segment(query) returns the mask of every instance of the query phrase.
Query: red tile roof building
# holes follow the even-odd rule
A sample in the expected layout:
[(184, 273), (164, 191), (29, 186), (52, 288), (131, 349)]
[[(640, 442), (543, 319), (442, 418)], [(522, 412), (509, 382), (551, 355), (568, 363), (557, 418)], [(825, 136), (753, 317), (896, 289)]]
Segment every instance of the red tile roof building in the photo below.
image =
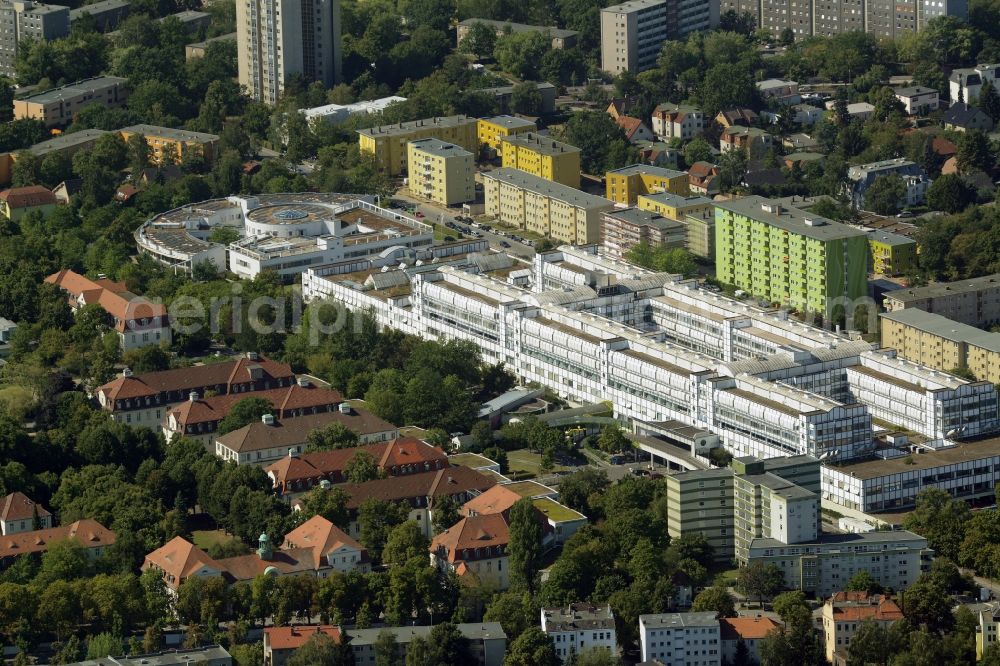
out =
[(397, 437), (391, 441), (374, 443), (352, 448), (310, 453), (299, 456), (287, 456), (265, 468), (279, 494), (293, 494), (307, 491), (323, 481), (336, 485), (347, 482), (343, 474), (348, 463), (358, 451), (364, 451), (375, 459), (379, 467), (387, 476), (394, 477), (439, 470), (449, 467), (447, 455), (440, 449), (412, 437)]
[(31, 186), (8, 189), (0, 192), (0, 214), (12, 221), (16, 222), (25, 215), (33, 211), (38, 210), (45, 212), (52, 210), (57, 204), (56, 196), (49, 190), (37, 184)]
[(125, 351), (149, 345), (170, 344), (171, 334), (169, 318), (165, 307), (129, 292), (124, 284), (104, 279), (92, 280), (71, 270), (65, 269), (47, 277), (44, 282), (56, 285), (68, 294), (71, 308), (75, 311), (89, 305), (98, 305), (112, 318), (114, 330), (118, 333), (121, 347)]
[(70, 539), (85, 549), (89, 557), (96, 558), (109, 546), (115, 543), (115, 533), (93, 519), (81, 519), (71, 524), (39, 530), (28, 531), (0, 537), (0, 562), (18, 557), (25, 554), (45, 552), (51, 543)]
[[(210, 444), (221, 420), (227, 415), (234, 404), (248, 396), (234, 393), (204, 397), (192, 391), (188, 399), (168, 411), (163, 427), (164, 434), (168, 441), (174, 436), (183, 436)], [(301, 377), (297, 383), (285, 387), (255, 392), (253, 396), (267, 400), (274, 406), (273, 414), (277, 420), (332, 411), (344, 400), (340, 391), (313, 386)]]
[(210, 392), (217, 394), (242, 394), (290, 386), (296, 381), (290, 366), (251, 354), (227, 361), (134, 375), (127, 368), (122, 375), (98, 388), (96, 396), (102, 408), (110, 413), (115, 420), (129, 424), (160, 428), (167, 412), (173, 407), (189, 399), (192, 392), (202, 396)]
[(720, 634), (723, 659), (728, 663), (735, 663), (738, 643), (742, 640), (748, 650), (752, 663), (761, 663), (759, 647), (762, 641), (770, 632), (781, 628), (781, 624), (768, 617), (758, 616), (754, 617), (720, 618)]
[(640, 141), (650, 141), (655, 140), (655, 136), (642, 120), (632, 116), (622, 115), (616, 118), (616, 123), (621, 127), (629, 141), (634, 143)]
[(52, 515), (47, 509), (33, 501), (21, 492), (14, 492), (0, 499), (0, 535), (9, 535), (34, 530), (37, 519), (39, 529), (46, 529), (52, 527)]
[(833, 661), (833, 652), (846, 651), (860, 624), (868, 619), (886, 627), (903, 618), (903, 614), (899, 606), (890, 598), (884, 595), (861, 592), (842, 591), (836, 593), (825, 602), (822, 611), (823, 630), (825, 635), (827, 661)]
[(264, 629), (264, 662), (266, 666), (283, 666), (295, 650), (301, 647), (310, 639), (317, 635), (325, 635), (338, 645), (341, 641), (341, 632), (339, 627), (331, 625), (307, 625), (305, 626), (279, 627), (269, 627)]
[(464, 518), (447, 530), (435, 536), (431, 543), (431, 562), (441, 569), (453, 571), (461, 578), (468, 578), (502, 591), (509, 587), (509, 566), (507, 549), (510, 535), (506, 514), (498, 513)]

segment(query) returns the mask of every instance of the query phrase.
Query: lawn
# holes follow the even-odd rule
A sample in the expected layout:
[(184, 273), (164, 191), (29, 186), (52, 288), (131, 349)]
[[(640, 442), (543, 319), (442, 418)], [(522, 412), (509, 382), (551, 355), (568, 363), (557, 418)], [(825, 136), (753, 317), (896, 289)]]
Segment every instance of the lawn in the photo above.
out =
[(196, 530), (192, 532), (192, 539), (195, 545), (199, 548), (206, 551), (214, 545), (231, 540), (233, 537), (229, 536), (222, 530)]
[[(520, 472), (536, 476), (543, 475), (540, 469), (541, 465), (541, 454), (532, 452), (526, 449), (511, 451), (507, 452), (508, 463), (508, 467), (511, 472)], [(573, 468), (557, 464), (554, 466), (553, 471), (569, 470), (572, 472)]]

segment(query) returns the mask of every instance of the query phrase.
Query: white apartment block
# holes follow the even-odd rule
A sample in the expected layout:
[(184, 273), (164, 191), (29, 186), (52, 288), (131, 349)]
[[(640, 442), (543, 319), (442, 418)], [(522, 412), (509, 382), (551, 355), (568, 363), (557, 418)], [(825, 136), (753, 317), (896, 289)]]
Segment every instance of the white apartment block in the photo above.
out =
[(1000, 89), (1000, 83), (996, 83), (1000, 77), (1000, 64), (981, 64), (971, 68), (953, 69), (949, 79), (949, 89), (951, 105), (961, 102), (972, 105), (976, 103), (984, 84), (988, 83)]
[(662, 141), (668, 141), (674, 138), (678, 138), (685, 141), (689, 140), (700, 134), (704, 128), (704, 113), (697, 107), (672, 104), (661, 104), (656, 107), (651, 117), (651, 125), (653, 133)]
[(668, 20), (668, 0), (629, 0), (624, 3), (601, 9), (601, 69), (616, 75), (624, 71), (638, 73), (653, 68), (656, 64), (662, 45), (671, 36), (673, 28)]
[[(463, 339), (475, 342), (488, 362), (502, 361), (523, 381), (546, 385), (571, 403), (610, 402), (620, 418), (642, 422), (675, 421), (717, 434), (730, 452), (762, 458), (807, 454), (821, 459), (828, 466), (872, 457), (876, 452), (876, 434), (885, 432), (885, 425), (873, 426), (873, 415), (904, 430), (917, 422), (944, 426), (958, 418), (965, 429), (951, 436), (982, 436), (997, 429), (996, 394), (990, 385), (953, 380), (925, 391), (890, 391), (887, 397), (881, 385), (867, 382), (874, 371), (901, 376), (901, 366), (887, 354), (876, 354), (872, 344), (791, 320), (785, 312), (755, 307), (702, 289), (696, 281), (650, 271), (603, 257), (595, 246), (565, 247), (537, 254), (531, 264), (518, 264), (504, 254), (476, 252), (434, 265), (420, 262), (384, 271), (367, 261), (345, 261), (306, 269), (302, 281), (305, 299), (331, 298), (353, 309), (371, 309), (380, 324), (430, 339)], [(824, 482), (824, 499), (834, 491)]]
[(639, 616), (639, 634), (641, 649), (641, 657), (644, 662), (656, 660), (672, 666), (720, 666), (722, 657), (720, 630), (720, 625), (715, 612), (694, 612), (688, 613), (649, 614)]
[(868, 571), (879, 584), (897, 590), (905, 589), (914, 583), (921, 573), (929, 569), (933, 556), (925, 538), (907, 531), (877, 531), (860, 534), (823, 534), (815, 543), (787, 544), (773, 538), (755, 538), (749, 548), (748, 559), (750, 563), (760, 561), (778, 566), (784, 573), (786, 589), (800, 589), (807, 593), (825, 597), (843, 589), (852, 576), (861, 571)]
[(329, 104), (317, 107), (307, 108), (298, 110), (312, 124), (323, 122), (335, 125), (339, 125), (345, 122), (352, 116), (380, 113), (394, 103), (405, 102), (406, 98), (398, 96), (389, 96), (373, 100), (361, 101), (345, 105), (335, 104)]
[(319, 81), (328, 89), (340, 79), (342, 33), (339, 0), (239, 0), (236, 4), (237, 42), (239, 83), (244, 86), (252, 99), (271, 105), (276, 104), (283, 93), (286, 80), (293, 74), (302, 74), (308, 81)]
[(618, 654), (614, 613), (609, 605), (593, 605), (579, 602), (565, 607), (541, 609), (541, 629), (552, 641), (557, 655), (564, 663), (574, 654), (597, 649), (606, 650), (613, 656)]

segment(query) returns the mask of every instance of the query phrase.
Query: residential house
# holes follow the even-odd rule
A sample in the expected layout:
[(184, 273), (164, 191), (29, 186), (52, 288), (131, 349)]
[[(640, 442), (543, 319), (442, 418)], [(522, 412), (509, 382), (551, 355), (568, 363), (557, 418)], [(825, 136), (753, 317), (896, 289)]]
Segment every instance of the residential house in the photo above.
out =
[(923, 202), (925, 194), (931, 183), (922, 167), (911, 161), (901, 158), (897, 158), (873, 163), (848, 167), (847, 177), (849, 182), (848, 191), (854, 207), (861, 210), (865, 210), (865, 194), (878, 177), (896, 175), (903, 179), (906, 190), (904, 197), (899, 203), (900, 207), (917, 205)]
[(265, 471), (272, 480), (276, 491), (282, 495), (293, 495), (307, 491), (318, 485), (336, 485), (348, 482), (343, 473), (351, 459), (359, 452), (365, 452), (373, 458), (381, 471), (389, 478), (445, 469), (450, 466), (447, 455), (440, 449), (412, 437), (396, 437), (390, 441), (375, 442), (351, 448), (316, 452), (286, 456), (266, 467)]
[(0, 317), (0, 346), (7, 346), (11, 342), (14, 332), (18, 329), (17, 323), (3, 317)]
[[(191, 391), (188, 399), (168, 411), (162, 427), (163, 434), (168, 442), (175, 436), (181, 436), (201, 442), (207, 446), (211, 445), (220, 422), (229, 412), (232, 407), (246, 396), (241, 394), (226, 394), (201, 397), (197, 391)], [(342, 394), (337, 390), (315, 387), (305, 377), (300, 377), (295, 384), (285, 387), (256, 392), (254, 396), (270, 402), (273, 407), (272, 414), (278, 419), (282, 419), (333, 411), (344, 401)]]
[(866, 621), (871, 621), (886, 629), (896, 621), (903, 619), (903, 614), (899, 606), (890, 598), (881, 594), (870, 594), (866, 592), (841, 591), (834, 594), (825, 601), (822, 611), (822, 624), (825, 640), (826, 657), (828, 661), (833, 661), (834, 652), (846, 650), (861, 624)]
[(331, 639), (335, 644), (340, 644), (342, 640), (342, 634), (339, 626), (329, 625), (306, 625), (285, 627), (275, 626), (263, 628), (263, 637), (264, 666), (284, 666), (294, 652), (315, 636), (324, 635)]
[(173, 164), (163, 164), (163, 165), (142, 169), (135, 181), (139, 185), (145, 187), (155, 183), (160, 184), (166, 184), (183, 178), (184, 174), (179, 167)]
[[(873, 105), (867, 102), (857, 102), (847, 104), (847, 113), (849, 120), (859, 120), (864, 121), (874, 114), (875, 108)], [(835, 109), (836, 100), (828, 100), (825, 104), (826, 110), (831, 111)]]
[(165, 306), (129, 292), (124, 284), (103, 278), (92, 280), (69, 269), (65, 269), (47, 277), (44, 282), (56, 285), (69, 295), (70, 306), (75, 312), (88, 305), (97, 305), (111, 317), (122, 350), (127, 351), (150, 345), (171, 344), (170, 320)]
[(701, 612), (652, 614), (639, 615), (639, 636), (642, 661), (659, 660), (671, 666), (721, 666), (721, 647), (720, 624), (714, 612)]
[(966, 103), (960, 102), (952, 105), (942, 116), (942, 121), (944, 129), (963, 132), (977, 130), (988, 132), (994, 128), (994, 122), (985, 112), (978, 108), (970, 106)]
[(781, 158), (787, 168), (796, 168), (801, 169), (805, 168), (808, 164), (817, 163), (821, 165), (825, 162), (826, 157), (823, 153), (807, 152), (796, 152), (786, 155)]
[(704, 113), (698, 108), (691, 106), (671, 104), (661, 104), (654, 109), (651, 120), (653, 133), (664, 142), (676, 138), (687, 141), (700, 134), (704, 128)]
[(622, 115), (616, 119), (617, 124), (624, 132), (630, 143), (637, 143), (641, 141), (650, 141), (656, 138), (652, 132), (641, 119), (632, 116)]
[(210, 392), (217, 395), (230, 394), (243, 394), (289, 386), (295, 382), (295, 377), (289, 366), (249, 352), (247, 354), (229, 361), (134, 375), (127, 367), (119, 377), (96, 389), (96, 396), (102, 409), (110, 413), (115, 420), (129, 424), (142, 425), (152, 428), (160, 428), (166, 413), (190, 397), (192, 391), (202, 397)]
[(775, 99), (778, 103), (785, 105), (799, 104), (801, 101), (801, 96), (798, 89), (799, 84), (794, 81), (789, 81), (778, 79), (768, 79), (763, 81), (757, 82), (756, 87), (761, 97), (765, 100)]
[(44, 553), (51, 543), (69, 540), (81, 546), (89, 559), (97, 559), (106, 548), (114, 544), (116, 539), (115, 533), (93, 519), (82, 519), (67, 525), (7, 534), (0, 538), (0, 569), (4, 568), (19, 556), (34, 553)]
[(719, 174), (719, 167), (711, 163), (703, 161), (699, 161), (690, 166), (688, 173), (688, 184), (690, 193), (711, 196), (719, 193), (720, 190), (717, 178)]
[(61, 204), (69, 204), (74, 196), (80, 191), (83, 181), (79, 178), (70, 178), (59, 183), (52, 191), (57, 202)]
[(451, 571), (461, 578), (467, 577), (499, 591), (506, 590), (509, 584), (509, 566), (507, 550), (510, 536), (508, 520), (505, 514), (497, 513), (463, 518), (459, 522), (433, 538), (430, 548), (432, 564), (443, 571)]
[(936, 111), (939, 107), (939, 93), (937, 89), (930, 88), (919, 86), (911, 86), (893, 90), (895, 96), (903, 106), (908, 115), (927, 115), (931, 112)]
[(720, 635), (723, 661), (730, 664), (735, 663), (739, 642), (743, 643), (747, 649), (751, 663), (761, 664), (760, 645), (770, 632), (781, 629), (780, 623), (768, 617), (760, 616), (748, 617), (720, 618)]
[(762, 158), (775, 144), (774, 136), (759, 128), (753, 127), (733, 126), (725, 129), (721, 134), (719, 147), (722, 154), (736, 149), (742, 151), (752, 160)]
[(0, 214), (12, 222), (17, 222), (27, 214), (37, 211), (45, 215), (54, 210), (58, 202), (53, 192), (40, 185), (29, 186), (9, 189), (0, 192)]
[(996, 81), (1000, 76), (1000, 64), (982, 64), (969, 68), (957, 68), (952, 71), (949, 78), (949, 86), (950, 100), (952, 104), (961, 102), (970, 103), (975, 103), (978, 99), (983, 86), (987, 83), (995, 87), (1000, 86)]
[(820, 143), (817, 139), (805, 133), (795, 133), (787, 136), (783, 139), (782, 143), (785, 148), (794, 151), (811, 151), (819, 147)]
[(6, 536), (38, 529), (47, 529), (52, 527), (52, 514), (43, 506), (36, 503), (21, 492), (14, 492), (0, 499), (0, 535)]
[(620, 118), (629, 114), (635, 106), (634, 100), (631, 99), (627, 98), (614, 98), (610, 101), (606, 111), (611, 118), (617, 121)]
[(279, 419), (272, 414), (264, 414), (260, 420), (228, 433), (215, 437), (215, 455), (225, 461), (231, 461), (238, 465), (249, 464), (263, 465), (280, 459), (285, 456), (301, 454), (305, 451), (308, 433), (335, 423), (340, 423), (357, 434), (361, 443), (367, 443), (391, 440), (399, 434), (396, 426), (379, 418), (367, 410), (355, 408), (346, 403), (341, 403), (337, 410)]
[[(467, 467), (456, 466), (437, 470), (375, 480), (359, 484), (346, 484), (343, 488), (348, 495), (347, 509), (354, 515), (364, 502), (371, 499), (408, 505), (410, 509), (409, 519), (416, 521), (427, 538), (433, 535), (432, 519), (436, 503), (447, 497), (454, 499), (459, 506), (497, 484), (492, 477)], [(360, 534), (356, 518), (349, 526), (348, 533), (356, 537)]]
[(793, 104), (779, 111), (764, 111), (760, 114), (764, 119), (773, 124), (778, 123), (786, 114), (790, 115), (792, 122), (801, 126), (810, 126), (819, 122), (825, 113), (823, 109), (807, 104)]
[(575, 654), (596, 649), (607, 650), (610, 656), (615, 657), (618, 653), (615, 618), (610, 605), (597, 605), (586, 603), (577, 603), (562, 607), (541, 609), (541, 629), (552, 641), (557, 655), (564, 663)]
[(759, 118), (755, 112), (747, 108), (736, 108), (721, 111), (715, 116), (715, 121), (724, 128), (729, 128), (737, 125), (747, 127), (755, 125)]
[(339, 572), (344, 573), (355, 570), (366, 571), (370, 561), (366, 548), (360, 544), (324, 517), (316, 515), (286, 534), (283, 548), (289, 550), (312, 548), (314, 562), (328, 566)]

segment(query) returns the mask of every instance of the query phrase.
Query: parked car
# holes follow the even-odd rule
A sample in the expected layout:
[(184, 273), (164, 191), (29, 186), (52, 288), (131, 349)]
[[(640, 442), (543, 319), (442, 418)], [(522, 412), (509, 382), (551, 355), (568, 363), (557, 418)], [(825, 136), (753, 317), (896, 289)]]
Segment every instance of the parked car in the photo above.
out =
[(425, 217), (424, 213), (420, 211), (416, 211), (415, 216), (418, 218), (423, 218)]
[(510, 248), (511, 246), (512, 245), (508, 242), (506, 241), (501, 241), (500, 243), (502, 247), (506, 248)]

